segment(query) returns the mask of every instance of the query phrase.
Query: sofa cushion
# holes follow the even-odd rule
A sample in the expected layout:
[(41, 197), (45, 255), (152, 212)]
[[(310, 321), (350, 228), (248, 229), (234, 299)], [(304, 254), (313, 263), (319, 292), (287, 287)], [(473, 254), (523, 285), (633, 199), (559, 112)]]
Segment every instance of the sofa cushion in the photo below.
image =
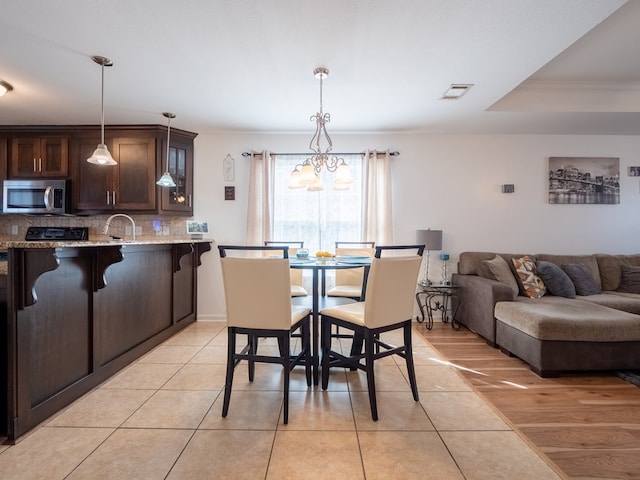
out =
[(621, 275), (621, 266), (626, 265), (640, 267), (640, 255), (621, 255), (595, 254), (600, 272), (601, 286), (603, 291), (612, 291), (617, 290), (620, 285)]
[(631, 266), (625, 265), (621, 265), (621, 277), (620, 284), (617, 291), (625, 293), (640, 293), (640, 267)]
[(541, 278), (536, 273), (536, 267), (535, 262), (530, 256), (526, 255), (519, 258), (513, 258), (512, 262), (516, 272), (516, 279), (520, 288), (521, 293), (525, 296), (532, 298), (541, 298), (546, 292), (546, 288)]
[(584, 264), (578, 263), (576, 264), (563, 264), (560, 266), (567, 274), (573, 283), (575, 287), (577, 295), (585, 296), (599, 294), (601, 290), (596, 283), (589, 268)]
[(536, 254), (536, 261), (540, 260), (543, 261), (549, 261), (557, 265), (568, 264), (583, 264), (587, 266), (591, 272), (594, 279), (599, 290), (603, 290), (600, 279), (600, 274), (597, 260), (595, 255), (591, 254), (581, 255), (568, 255), (546, 254)]
[(483, 265), (490, 273), (494, 279), (508, 286), (513, 292), (513, 298), (517, 297), (519, 293), (519, 286), (509, 265), (501, 256), (497, 255), (492, 259), (483, 261)]
[(495, 307), (495, 318), (500, 321), (540, 340), (615, 342), (640, 340), (640, 316), (606, 307), (579, 299), (570, 299), (553, 296), (546, 296), (540, 299), (533, 299), (521, 297), (514, 301), (498, 302)]
[(599, 294), (582, 297), (579, 299), (614, 309), (636, 314), (640, 315), (640, 294), (618, 292), (614, 291), (615, 292), (604, 292)]
[(544, 283), (549, 293), (553, 295), (569, 298), (576, 298), (576, 289), (570, 277), (557, 265), (551, 262), (541, 261), (536, 262), (537, 273)]
[(516, 254), (489, 252), (481, 252), (469, 251), (460, 253), (458, 264), (458, 274), (467, 274), (483, 276), (482, 270), (484, 261), (493, 259), (497, 254), (506, 260), (505, 261), (510, 262), (512, 258), (518, 258), (523, 256), (525, 254)]

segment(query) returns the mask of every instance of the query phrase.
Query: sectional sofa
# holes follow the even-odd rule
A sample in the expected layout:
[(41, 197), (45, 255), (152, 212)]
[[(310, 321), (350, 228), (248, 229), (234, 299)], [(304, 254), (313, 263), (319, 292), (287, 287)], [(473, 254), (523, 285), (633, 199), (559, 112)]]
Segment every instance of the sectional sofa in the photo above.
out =
[(512, 254), (489, 252), (464, 252), (459, 257), (458, 272), (452, 276), (452, 284), (458, 286), (458, 308), (456, 320), (485, 338), (487, 343), (526, 361), (534, 372), (543, 377), (555, 376), (568, 371), (640, 369), (640, 255), (617, 255), (595, 254), (590, 255)]

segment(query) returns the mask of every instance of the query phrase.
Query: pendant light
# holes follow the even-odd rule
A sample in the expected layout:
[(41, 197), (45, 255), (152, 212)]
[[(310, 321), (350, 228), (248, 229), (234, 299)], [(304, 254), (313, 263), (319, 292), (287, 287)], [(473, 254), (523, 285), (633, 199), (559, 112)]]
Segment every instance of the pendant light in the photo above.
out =
[[(293, 189), (307, 187), (307, 191), (318, 191), (323, 190), (323, 185), (319, 175), (323, 167), (330, 172), (336, 172), (336, 177), (334, 181), (334, 190), (348, 190), (352, 180), (350, 170), (343, 158), (331, 153), (333, 147), (331, 139), (325, 125), (330, 122), (330, 113), (323, 112), (323, 80), (329, 76), (329, 70), (324, 67), (317, 67), (313, 72), (315, 77), (320, 80), (320, 107), (318, 112), (310, 117), (310, 121), (315, 121), (316, 129), (309, 146), (314, 153), (303, 162), (299, 171), (298, 164), (290, 174), (289, 187)], [(323, 148), (322, 143), (327, 143)]]
[(169, 169), (170, 147), (170, 122), (172, 118), (176, 118), (174, 114), (169, 112), (163, 112), (163, 116), (167, 117), (167, 138), (166, 161), (166, 169), (164, 173), (161, 177), (156, 183), (158, 185), (162, 187), (176, 187), (176, 184), (170, 173)]
[(91, 157), (87, 159), (87, 162), (100, 165), (116, 165), (117, 163), (112, 157), (105, 144), (104, 127), (104, 68), (105, 66), (109, 67), (113, 65), (112, 61), (107, 58), (100, 56), (92, 56), (93, 61), (102, 66), (102, 88), (101, 93), (102, 105), (101, 109), (102, 113), (101, 118), (101, 142), (97, 147)]

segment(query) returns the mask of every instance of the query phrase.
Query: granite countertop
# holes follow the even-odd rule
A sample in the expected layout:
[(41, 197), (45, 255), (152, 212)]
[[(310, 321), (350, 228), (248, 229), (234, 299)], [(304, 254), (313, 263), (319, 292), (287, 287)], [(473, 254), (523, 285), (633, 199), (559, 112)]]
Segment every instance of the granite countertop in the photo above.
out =
[(47, 248), (70, 247), (85, 247), (108, 246), (121, 245), (125, 246), (130, 245), (161, 244), (194, 243), (214, 242), (214, 239), (185, 237), (170, 237), (162, 236), (160, 237), (143, 237), (134, 241), (126, 240), (112, 240), (107, 237), (86, 241), (50, 241), (0, 240), (0, 250), (5, 250), (11, 248)]

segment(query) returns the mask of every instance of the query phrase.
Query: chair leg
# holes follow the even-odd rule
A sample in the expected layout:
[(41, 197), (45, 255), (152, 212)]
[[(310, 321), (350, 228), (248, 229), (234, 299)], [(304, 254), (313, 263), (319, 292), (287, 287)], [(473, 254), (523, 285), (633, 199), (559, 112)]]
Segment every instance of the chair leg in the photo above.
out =
[(228, 343), (227, 362), (224, 397), (223, 402), (222, 417), (227, 417), (229, 406), (232, 387), (235, 364), (236, 336), (235, 329), (232, 327), (228, 327)]
[[(364, 342), (364, 338), (360, 331), (355, 331), (353, 335), (352, 345), (351, 347), (350, 356), (354, 357), (360, 355), (362, 351), (362, 347)], [(355, 371), (358, 369), (355, 367), (350, 367), (350, 371)]]
[(414, 400), (419, 402), (419, 397), (417, 384), (414, 365), (412, 347), (412, 328), (411, 323), (409, 320), (404, 327), (404, 334), (405, 356), (407, 370), (410, 384)]
[(331, 328), (332, 326), (328, 318), (323, 318), (321, 322), (321, 343), (322, 361), (321, 359), (322, 372), (321, 385), (323, 390), (327, 390), (328, 386), (330, 362), (331, 338)]
[(312, 356), (311, 351), (310, 328), (310, 320), (308, 316), (301, 328), (302, 330), (302, 348), (304, 353), (305, 371), (307, 386), (310, 387), (312, 383)]
[(278, 337), (278, 341), (281, 348), (280, 348), (283, 361), (284, 373), (284, 378), (283, 397), (284, 395), (283, 404), (283, 423), (288, 425), (289, 399), (289, 395), (290, 377), (291, 367), (290, 344), (291, 340), (289, 331), (280, 336)]
[[(256, 335), (248, 334), (249, 352), (248, 350), (249, 355), (256, 355), (258, 346), (258, 338)], [(251, 360), (248, 360), (248, 373), (249, 381), (252, 382), (254, 381), (255, 371), (255, 361)]]
[(365, 335), (365, 352), (366, 372), (369, 397), (372, 419), (377, 422), (378, 416), (376, 394), (374, 372), (374, 335), (366, 328)]

